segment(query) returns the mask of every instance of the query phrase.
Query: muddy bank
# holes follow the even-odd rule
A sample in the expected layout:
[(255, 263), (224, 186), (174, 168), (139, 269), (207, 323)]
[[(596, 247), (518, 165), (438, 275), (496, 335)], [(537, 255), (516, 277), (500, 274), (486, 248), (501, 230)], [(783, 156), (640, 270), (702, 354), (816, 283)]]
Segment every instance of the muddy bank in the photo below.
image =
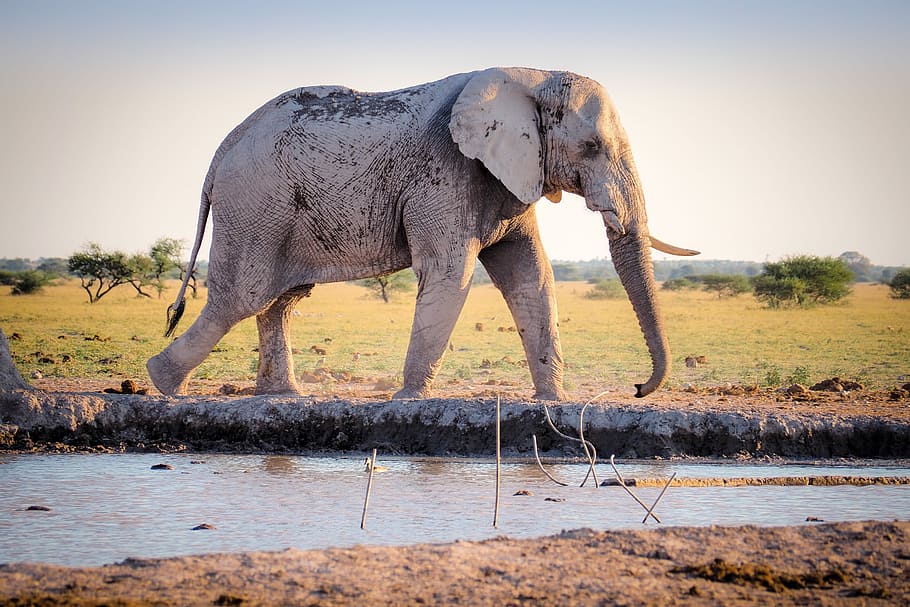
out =
[(905, 574), (910, 557), (910, 523), (860, 522), (774, 528), (746, 527), (662, 528), (654, 530), (603, 532), (582, 529), (535, 540), (496, 539), (487, 541), (399, 547), (358, 547), (343, 549), (222, 554), (161, 559), (130, 559), (118, 564), (94, 568), (70, 568), (37, 564), (0, 565), (0, 604), (15, 605), (337, 605), (640, 605), (902, 605), (910, 603), (910, 578)]
[[(30, 389), (0, 390), (0, 448), (22, 450), (44, 448), (175, 449), (266, 452), (367, 451), (377, 447), (385, 453), (443, 455), (491, 455), (494, 451), (494, 422), (495, 398), (453, 398), (399, 401), (329, 398), (260, 396), (231, 397), (215, 396), (166, 397), (129, 394), (52, 393)], [(585, 436), (601, 454), (627, 458), (690, 456), (720, 457), (773, 456), (800, 458), (860, 457), (867, 458), (910, 458), (910, 421), (900, 418), (857, 414), (849, 415), (755, 407), (733, 408), (670, 406), (638, 401), (632, 403), (606, 400), (589, 405), (584, 414)], [(508, 399), (501, 404), (503, 450), (514, 455), (531, 455), (533, 434), (543, 452), (556, 456), (579, 456), (578, 446), (558, 436), (548, 427), (542, 403)], [(554, 424), (565, 434), (576, 436), (583, 403), (549, 404)]]

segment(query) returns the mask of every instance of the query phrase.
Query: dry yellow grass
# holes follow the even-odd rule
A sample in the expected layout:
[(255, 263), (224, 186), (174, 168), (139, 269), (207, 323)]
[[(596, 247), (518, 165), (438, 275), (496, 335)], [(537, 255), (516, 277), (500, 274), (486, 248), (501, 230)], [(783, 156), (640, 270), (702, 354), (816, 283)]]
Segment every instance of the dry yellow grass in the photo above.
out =
[[(836, 375), (883, 388), (910, 381), (910, 302), (893, 300), (884, 286), (858, 285), (844, 304), (807, 310), (765, 310), (750, 296), (721, 300), (703, 292), (660, 292), (675, 360), (670, 385), (738, 383), (768, 385), (819, 380)], [(146, 379), (144, 361), (167, 345), (163, 333), (165, 311), (175, 293), (175, 284), (159, 300), (137, 297), (123, 286), (93, 305), (73, 280), (32, 295), (15, 297), (0, 291), (0, 326), (9, 337), (15, 333), (21, 338), (11, 341), (13, 356), (26, 376), (34, 369), (49, 377), (91, 378), (98, 377)], [(302, 301), (292, 321), (292, 337), (298, 374), (321, 366), (370, 379), (400, 380), (413, 311), (413, 294), (400, 295), (389, 304), (370, 298), (364, 288), (349, 284), (318, 285), (311, 298)], [(592, 287), (583, 283), (558, 283), (559, 312), (568, 387), (628, 385), (647, 377), (650, 361), (628, 300), (592, 300), (584, 296)], [(523, 386), (531, 384), (520, 342), (501, 296), (492, 285), (474, 286), (452, 338), (437, 384), (453, 384), (467, 380)], [(197, 371), (195, 378), (231, 381), (255, 379), (258, 340), (253, 318), (234, 327)], [(204, 289), (198, 299), (189, 301), (180, 331), (189, 326), (204, 303)], [(691, 370), (682, 363), (686, 355), (706, 355), (708, 363)], [(312, 345), (327, 350), (324, 356), (311, 351)]]

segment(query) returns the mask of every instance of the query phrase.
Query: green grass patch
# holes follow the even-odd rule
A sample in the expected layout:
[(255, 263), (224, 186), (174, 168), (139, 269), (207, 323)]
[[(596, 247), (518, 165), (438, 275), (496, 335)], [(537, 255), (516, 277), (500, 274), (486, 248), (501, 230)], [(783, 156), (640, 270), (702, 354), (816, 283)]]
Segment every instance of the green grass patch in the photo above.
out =
[[(836, 375), (881, 389), (905, 382), (910, 373), (910, 302), (890, 298), (887, 285), (858, 285), (842, 304), (807, 309), (767, 310), (749, 295), (722, 299), (700, 291), (659, 292), (675, 362), (669, 385), (735, 383), (766, 385), (813, 382)], [(25, 377), (35, 369), (48, 377), (146, 379), (145, 361), (166, 346), (169, 340), (163, 337), (166, 310), (176, 291), (176, 283), (169, 286), (162, 299), (137, 298), (130, 289), (119, 289), (95, 304), (89, 304), (77, 282), (70, 281), (27, 296), (11, 296), (7, 286), (0, 293), (0, 325), (7, 336), (18, 335), (10, 342), (13, 357)], [(320, 367), (373, 379), (400, 380), (414, 306), (412, 295), (400, 295), (387, 304), (369, 296), (367, 289), (351, 284), (317, 285), (311, 297), (303, 300), (291, 322), (297, 374)], [(568, 386), (627, 385), (647, 378), (650, 369), (647, 351), (630, 304), (626, 299), (590, 299), (590, 284), (574, 282), (558, 284), (559, 315)], [(522, 346), (505, 303), (492, 285), (474, 286), (453, 335), (437, 381), (441, 384), (469, 381), (531, 386)], [(254, 318), (236, 325), (197, 370), (195, 378), (231, 381), (255, 379), (258, 340)], [(204, 288), (197, 299), (190, 299), (178, 333), (188, 327), (206, 301)], [(687, 355), (705, 356), (707, 363), (688, 369), (683, 362)]]

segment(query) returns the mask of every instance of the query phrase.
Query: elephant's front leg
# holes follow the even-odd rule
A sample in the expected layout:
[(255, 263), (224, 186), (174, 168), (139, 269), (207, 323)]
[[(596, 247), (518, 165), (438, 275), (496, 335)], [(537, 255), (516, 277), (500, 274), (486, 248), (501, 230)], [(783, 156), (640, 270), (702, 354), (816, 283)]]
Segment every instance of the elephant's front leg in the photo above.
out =
[(504, 241), (482, 251), (479, 257), (495, 285), (503, 294), (520, 334), (535, 388), (534, 398), (545, 400), (564, 400), (563, 379), (563, 362), (557, 326), (557, 310), (553, 274), (536, 233), (516, 240)]
[(307, 285), (296, 290), (285, 293), (256, 316), (259, 336), (259, 364), (256, 383), (256, 394), (292, 394), (300, 392), (294, 373), (292, 354), (288, 337), (290, 315), (300, 299), (308, 295), (312, 285)]
[(458, 268), (445, 268), (435, 264), (423, 264), (415, 263), (414, 268), (418, 278), (418, 292), (410, 341), (404, 368), (404, 385), (392, 398), (426, 398), (429, 394), (431, 385), (439, 368), (446, 347), (463, 306), (470, 287), (470, 273), (473, 269), (473, 263), (467, 272), (463, 264)]

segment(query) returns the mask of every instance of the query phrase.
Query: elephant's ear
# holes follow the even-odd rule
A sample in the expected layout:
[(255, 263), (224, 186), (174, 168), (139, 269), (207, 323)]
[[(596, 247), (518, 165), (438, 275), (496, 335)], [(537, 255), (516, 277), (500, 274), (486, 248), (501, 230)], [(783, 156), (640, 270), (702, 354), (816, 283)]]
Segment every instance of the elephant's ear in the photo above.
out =
[(517, 197), (526, 204), (535, 203), (542, 195), (544, 179), (543, 154), (541, 148), (537, 104), (532, 87), (542, 79), (541, 73), (530, 70), (513, 70), (494, 68), (477, 73), (469, 80), (453, 106), (449, 127), (453, 139), (466, 157), (479, 160)]

